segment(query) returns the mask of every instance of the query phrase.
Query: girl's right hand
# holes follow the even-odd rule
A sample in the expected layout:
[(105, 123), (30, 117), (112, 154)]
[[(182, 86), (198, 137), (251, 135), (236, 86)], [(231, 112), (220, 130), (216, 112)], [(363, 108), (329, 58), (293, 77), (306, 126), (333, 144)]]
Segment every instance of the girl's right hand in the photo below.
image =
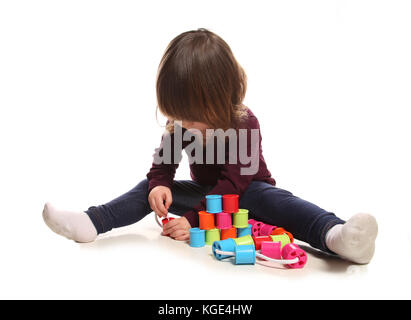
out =
[(158, 186), (154, 188), (153, 188), (149, 194), (148, 199), (151, 209), (160, 217), (166, 217), (168, 213), (168, 210), (172, 202), (172, 194), (170, 188), (163, 186)]

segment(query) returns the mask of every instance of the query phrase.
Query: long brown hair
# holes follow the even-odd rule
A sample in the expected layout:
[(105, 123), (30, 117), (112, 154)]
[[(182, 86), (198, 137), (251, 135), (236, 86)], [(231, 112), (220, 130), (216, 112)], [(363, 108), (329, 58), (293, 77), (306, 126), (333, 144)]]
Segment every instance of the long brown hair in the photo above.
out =
[[(206, 123), (211, 128), (220, 128), (225, 130), (229, 128), (237, 128), (239, 124), (247, 115), (247, 108), (243, 103), (247, 87), (247, 76), (243, 69), (236, 60), (228, 44), (221, 37), (206, 29), (201, 28), (185, 32), (174, 38), (167, 47), (159, 65), (156, 82), (156, 89), (158, 109), (166, 116), (181, 120)], [(167, 129), (172, 132), (173, 128), (172, 122)]]

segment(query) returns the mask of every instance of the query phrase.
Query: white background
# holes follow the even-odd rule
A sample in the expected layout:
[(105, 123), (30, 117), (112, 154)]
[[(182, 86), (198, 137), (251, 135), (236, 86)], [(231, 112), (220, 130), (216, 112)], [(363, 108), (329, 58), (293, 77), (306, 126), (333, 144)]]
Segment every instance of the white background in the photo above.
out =
[[(329, 298), (410, 298), (411, 233), (410, 228), (410, 170), (411, 44), (411, 4), (407, 1), (208, 1), (0, 1), (0, 121), (1, 152), (0, 163), (1, 224), (0, 239), (0, 298), (112, 298), (153, 299), (216, 298), (234, 299)], [(379, 223), (376, 254), (369, 266), (359, 266), (310, 251), (307, 266), (301, 270), (278, 270), (255, 266), (238, 266), (213, 260), (209, 248), (196, 249), (161, 236), (152, 214), (138, 224), (108, 233), (92, 244), (78, 244), (56, 235), (44, 224), (41, 214), (44, 203), (49, 201), (62, 208), (80, 210), (106, 202), (127, 191), (145, 177), (162, 132), (163, 118), (155, 119), (155, 77), (159, 61), (169, 41), (180, 33), (200, 27), (208, 28), (225, 39), (248, 75), (248, 90), (245, 102), (260, 120), (265, 158), (278, 185), (347, 219), (357, 212), (373, 212)], [(188, 164), (183, 160), (176, 178), (189, 179)]]

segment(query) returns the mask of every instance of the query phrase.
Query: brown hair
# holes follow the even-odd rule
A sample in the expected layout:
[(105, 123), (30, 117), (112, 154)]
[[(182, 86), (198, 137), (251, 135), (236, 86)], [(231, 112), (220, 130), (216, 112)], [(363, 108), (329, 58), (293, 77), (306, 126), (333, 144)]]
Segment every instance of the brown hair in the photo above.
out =
[[(243, 103), (247, 86), (247, 77), (243, 69), (236, 60), (228, 44), (216, 34), (204, 28), (185, 32), (174, 38), (167, 47), (159, 65), (156, 83), (156, 89), (158, 109), (166, 116), (179, 120), (202, 122), (213, 128), (220, 128), (225, 130), (229, 128), (237, 128), (239, 124), (247, 115), (247, 108)], [(172, 122), (167, 128), (169, 132), (173, 130)]]

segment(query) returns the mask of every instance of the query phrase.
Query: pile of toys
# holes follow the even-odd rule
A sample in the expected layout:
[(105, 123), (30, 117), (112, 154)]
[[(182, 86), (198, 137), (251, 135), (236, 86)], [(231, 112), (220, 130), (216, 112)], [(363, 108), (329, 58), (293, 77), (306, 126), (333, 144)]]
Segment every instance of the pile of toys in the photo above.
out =
[(233, 257), (236, 265), (259, 263), (266, 266), (271, 266), (272, 263), (283, 264), (290, 268), (303, 268), (307, 260), (307, 255), (297, 244), (293, 243), (294, 239), (291, 233), (282, 228), (263, 223), (252, 219), (248, 219), (248, 210), (238, 208), (239, 196), (234, 194), (228, 194), (224, 195), (206, 195), (206, 211), (199, 211), (199, 228), (190, 228), (190, 247), (202, 247), (206, 245), (212, 245), (212, 250), (216, 259), (221, 260)]

